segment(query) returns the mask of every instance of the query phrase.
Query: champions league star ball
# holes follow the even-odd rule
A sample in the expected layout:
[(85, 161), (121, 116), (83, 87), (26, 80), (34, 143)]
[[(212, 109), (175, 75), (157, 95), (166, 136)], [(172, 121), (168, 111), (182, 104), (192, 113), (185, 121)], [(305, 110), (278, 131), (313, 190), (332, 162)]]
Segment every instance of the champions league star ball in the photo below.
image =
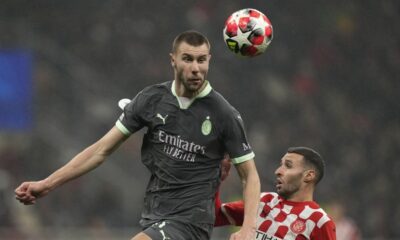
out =
[(240, 56), (251, 57), (259, 55), (265, 51), (271, 42), (273, 37), (273, 29), (270, 21), (265, 14), (255, 9), (247, 8), (235, 12), (229, 16), (225, 23), (225, 26), (223, 30), (223, 37), (228, 48), (233, 52)]

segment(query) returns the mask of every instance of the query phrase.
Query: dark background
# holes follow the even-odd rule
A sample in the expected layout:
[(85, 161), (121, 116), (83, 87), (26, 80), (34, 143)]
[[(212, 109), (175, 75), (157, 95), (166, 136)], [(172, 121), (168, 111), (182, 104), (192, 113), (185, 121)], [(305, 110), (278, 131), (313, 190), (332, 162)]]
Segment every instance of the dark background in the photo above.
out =
[[(212, 45), (212, 60), (209, 77), (212, 86), (226, 97), (242, 114), (254, 152), (264, 191), (273, 190), (274, 171), (288, 146), (304, 145), (317, 149), (325, 158), (327, 166), (326, 176), (318, 186), (315, 198), (324, 208), (334, 201), (345, 203), (348, 214), (360, 228), (364, 239), (400, 239), (399, 171), (400, 139), (399, 72), (400, 60), (400, 3), (393, 0), (369, 1), (248, 1), (208, 0), (198, 1), (88, 0), (84, 1), (2, 0), (0, 4), (0, 50), (22, 50), (31, 54), (33, 60), (32, 81), (32, 126), (19, 130), (0, 127), (0, 234), (6, 239), (104, 239), (130, 238), (137, 231), (144, 190), (148, 175), (140, 160), (141, 133), (132, 136), (104, 165), (87, 175), (60, 188), (34, 206), (26, 207), (18, 205), (12, 190), (25, 180), (36, 180), (44, 178), (110, 129), (121, 113), (116, 104), (120, 98), (131, 98), (146, 85), (172, 80), (173, 74), (169, 61), (171, 43), (177, 34), (188, 29), (196, 29), (209, 37)], [(232, 12), (245, 7), (257, 8), (268, 16), (274, 26), (274, 39), (266, 53), (253, 59), (238, 58), (225, 47), (222, 35), (223, 23)], [(239, 199), (241, 193), (237, 175), (233, 173), (224, 185), (223, 200)], [(215, 231), (215, 238), (226, 239), (230, 228)]]

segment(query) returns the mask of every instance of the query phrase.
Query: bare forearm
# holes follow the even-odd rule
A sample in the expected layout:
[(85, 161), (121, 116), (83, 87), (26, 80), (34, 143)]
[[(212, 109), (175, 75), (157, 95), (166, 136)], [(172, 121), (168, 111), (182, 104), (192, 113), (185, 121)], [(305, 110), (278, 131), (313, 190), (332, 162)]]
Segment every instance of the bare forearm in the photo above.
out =
[(256, 225), (256, 217), (259, 203), (260, 191), (260, 182), (257, 170), (253, 159), (240, 164), (236, 166), (243, 185), (244, 212), (244, 216), (243, 223), (242, 227), (251, 229), (255, 229)]
[(37, 199), (46, 196), (50, 191), (63, 184), (86, 173), (100, 165), (106, 158), (108, 156), (117, 149), (120, 144), (128, 138), (128, 137), (115, 127), (114, 127), (98, 141), (78, 154), (66, 164), (45, 179), (40, 181), (33, 181), (23, 182), (20, 186), (15, 189), (16, 199), (26, 205), (34, 204)]
[(109, 132), (98, 141), (78, 154), (71, 160), (68, 163), (45, 179), (45, 183), (49, 188), (51, 190), (63, 184), (88, 172), (100, 165), (106, 158), (108, 156), (116, 150), (119, 146), (123, 142), (128, 138), (124, 135), (114, 126)]
[(244, 210), (244, 214), (243, 227), (256, 228), (256, 218), (258, 209), (260, 193), (260, 184), (259, 177), (256, 171), (248, 175), (246, 180), (244, 181), (243, 182), (243, 193), (245, 206)]
[(105, 155), (95, 153), (98, 151), (96, 144), (95, 144), (87, 148), (77, 155), (65, 165), (46, 178), (45, 181), (49, 188), (52, 190), (57, 187), (88, 172), (100, 165), (104, 161), (106, 157)]
[(256, 220), (260, 194), (260, 182), (258, 174), (256, 169), (255, 164), (253, 159), (235, 165), (237, 169), (243, 185), (244, 211), (244, 217), (242, 227), (239, 231), (231, 235), (230, 240), (251, 240), (255, 238), (256, 226)]

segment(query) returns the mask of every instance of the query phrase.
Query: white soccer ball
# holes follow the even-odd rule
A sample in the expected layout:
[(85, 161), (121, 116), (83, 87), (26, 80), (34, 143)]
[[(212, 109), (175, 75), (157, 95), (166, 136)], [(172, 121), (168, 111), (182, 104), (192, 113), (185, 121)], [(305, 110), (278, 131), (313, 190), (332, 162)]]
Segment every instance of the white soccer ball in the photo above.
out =
[(255, 9), (247, 8), (235, 12), (229, 16), (225, 23), (225, 26), (223, 30), (223, 36), (227, 46), (231, 51), (240, 56), (251, 57), (259, 55), (267, 49), (273, 38), (273, 29), (270, 21), (265, 14)]

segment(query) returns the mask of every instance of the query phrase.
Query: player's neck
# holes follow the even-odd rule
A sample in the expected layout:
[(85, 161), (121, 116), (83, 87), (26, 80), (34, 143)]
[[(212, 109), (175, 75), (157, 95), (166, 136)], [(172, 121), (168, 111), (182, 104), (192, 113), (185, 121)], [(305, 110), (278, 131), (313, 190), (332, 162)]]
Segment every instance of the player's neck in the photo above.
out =
[(314, 191), (312, 187), (307, 187), (305, 188), (300, 190), (294, 193), (285, 200), (296, 202), (304, 202), (313, 201), (313, 191)]
[(193, 91), (187, 90), (185, 86), (179, 81), (175, 80), (175, 91), (177, 96), (180, 97), (185, 97), (189, 99), (192, 99), (199, 95), (205, 88), (207, 86), (208, 82), (206, 81), (204, 81), (202, 85), (197, 91)]

